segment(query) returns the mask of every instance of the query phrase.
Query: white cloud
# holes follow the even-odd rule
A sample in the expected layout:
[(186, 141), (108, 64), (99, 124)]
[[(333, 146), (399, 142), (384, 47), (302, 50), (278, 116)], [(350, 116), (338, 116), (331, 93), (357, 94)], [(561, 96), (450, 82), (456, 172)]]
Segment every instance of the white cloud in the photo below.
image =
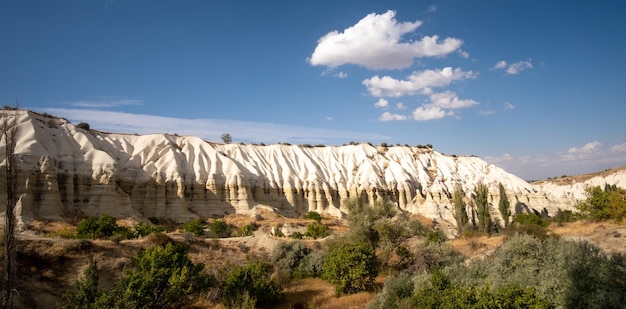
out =
[(498, 62), (497, 62), (495, 66), (494, 65), (494, 69), (502, 69), (506, 68), (507, 64), (507, 62), (503, 60)]
[(340, 78), (341, 79), (347, 78), (346, 77), (348, 76), (347, 73), (343, 72), (338, 72), (338, 73), (333, 76)]
[(406, 106), (401, 102), (400, 102), (396, 104), (396, 108), (400, 110), (404, 110), (408, 107)]
[(432, 87), (444, 87), (457, 80), (470, 79), (476, 78), (478, 74), (471, 71), (464, 71), (459, 68), (453, 69), (450, 67), (446, 67), (440, 70), (426, 70), (413, 72), (406, 80), (401, 80), (395, 79), (389, 76), (383, 76), (382, 78), (377, 75), (369, 79), (362, 80), (362, 84), (366, 86), (368, 91), (372, 96), (379, 97), (398, 97), (406, 95), (413, 95), (418, 93), (427, 94), (430, 92)]
[(442, 109), (440, 107), (434, 106), (420, 106), (413, 111), (412, 116), (413, 114), (413, 119), (419, 121), (425, 121), (429, 120), (440, 119), (446, 116), (446, 112)]
[(433, 13), (437, 11), (438, 7), (436, 5), (432, 5), (428, 7), (426, 11), (426, 12), (431, 13)]
[(399, 121), (408, 120), (410, 116), (398, 114), (386, 112), (385, 112), (379, 117), (379, 121), (384, 121), (382, 122), (389, 121)]
[(460, 49), (457, 51), (459, 55), (460, 56), (465, 59), (468, 59), (469, 57), (469, 53), (466, 51)]
[(74, 123), (83, 122), (89, 123), (92, 129), (111, 132), (147, 134), (154, 133), (176, 133), (188, 136), (196, 136), (208, 140), (219, 141), (222, 133), (227, 132), (237, 141), (274, 143), (274, 142), (311, 143), (341, 143), (347, 140), (376, 140), (381, 141), (390, 139), (390, 136), (368, 133), (296, 126), (268, 123), (239, 121), (218, 119), (188, 119), (107, 111), (76, 109), (46, 108), (41, 111), (67, 118)]
[(511, 75), (518, 74), (523, 71), (529, 69), (533, 68), (533, 66), (530, 59), (527, 61), (521, 61), (514, 63), (510, 64), (503, 60), (498, 62), (494, 65), (493, 69), (505, 69), (506, 73)]
[(511, 103), (509, 102), (505, 102), (503, 105), (504, 109), (511, 110), (515, 109), (515, 106)]
[(462, 41), (455, 38), (445, 38), (442, 42), (437, 35), (423, 37), (417, 41), (410, 40), (402, 41), (404, 35), (414, 32), (423, 23), (419, 21), (399, 23), (395, 18), (395, 11), (390, 10), (383, 14), (370, 13), (353, 26), (345, 29), (341, 32), (333, 31), (320, 38), (314, 52), (308, 60), (311, 65), (322, 65), (330, 67), (336, 67), (346, 64), (355, 64), (371, 69), (401, 69), (411, 67), (415, 58), (426, 57), (439, 57), (444, 56), (460, 48)]
[(452, 91), (446, 91), (441, 93), (435, 93), (430, 95), (431, 103), (427, 105), (439, 107), (445, 109), (458, 109), (470, 107), (479, 103), (475, 101), (470, 99), (464, 99), (466, 100), (459, 99), (456, 93)]
[(593, 141), (595, 142), (590, 142), (579, 148), (573, 147), (568, 150), (568, 153), (573, 154), (588, 154), (593, 153), (599, 151), (599, 150), (602, 145), (603, 144), (597, 141)]
[(121, 97), (99, 96), (101, 97), (94, 97), (89, 99), (70, 102), (69, 104), (76, 107), (95, 108), (112, 108), (122, 106), (135, 106), (142, 105), (143, 101), (139, 99), (127, 98)]
[(334, 121), (334, 118), (329, 116), (328, 116), (324, 118), (328, 121)]
[(479, 111), (480, 114), (485, 116), (494, 115), (495, 113), (496, 112), (492, 110), (489, 110), (485, 111)]
[(610, 147), (609, 151), (612, 153), (626, 153), (626, 143), (621, 143), (623, 144), (617, 144)]
[(381, 98), (373, 105), (376, 107), (383, 108), (387, 108), (389, 104), (388, 100), (384, 99), (385, 98)]

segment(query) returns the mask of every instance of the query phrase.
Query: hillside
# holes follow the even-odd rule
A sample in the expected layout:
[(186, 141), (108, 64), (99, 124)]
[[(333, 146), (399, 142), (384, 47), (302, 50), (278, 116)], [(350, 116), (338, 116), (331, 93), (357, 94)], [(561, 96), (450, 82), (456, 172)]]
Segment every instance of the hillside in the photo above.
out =
[[(433, 219), (454, 222), (450, 208), (452, 191), (458, 186), (462, 186), (470, 202), (476, 184), (482, 182), (490, 188), (490, 204), (497, 205), (499, 198), (497, 187), (500, 182), (504, 185), (515, 213), (532, 209), (553, 214), (561, 205), (538, 187), (530, 184), (498, 167), (472, 156), (448, 156), (424, 146), (400, 146), (380, 147), (365, 143), (342, 146), (268, 145), (221, 144), (208, 142), (196, 137), (165, 134), (140, 135), (109, 133), (80, 128), (61, 118), (25, 111), (2, 111), (7, 117), (16, 117), (18, 124), (17, 146), (19, 194), (18, 214), (21, 220), (44, 219), (58, 220), (79, 216), (107, 213), (119, 217), (170, 219), (181, 223), (195, 217), (221, 216), (226, 214), (254, 212), (258, 208), (271, 209), (280, 214), (293, 217), (312, 210), (337, 217), (345, 216), (345, 200), (355, 198), (371, 203), (382, 198), (393, 201), (402, 209)], [(498, 209), (494, 206), (491, 216), (499, 218)]]

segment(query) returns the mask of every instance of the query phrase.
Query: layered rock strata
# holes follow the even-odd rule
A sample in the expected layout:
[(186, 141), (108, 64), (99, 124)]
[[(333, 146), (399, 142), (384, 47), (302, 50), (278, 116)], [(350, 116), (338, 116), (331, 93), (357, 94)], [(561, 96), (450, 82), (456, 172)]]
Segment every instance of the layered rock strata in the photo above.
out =
[[(369, 203), (379, 200), (392, 200), (401, 209), (439, 220), (453, 222), (451, 195), (458, 185), (466, 192), (469, 211), (475, 185), (482, 182), (489, 187), (493, 218), (501, 218), (497, 208), (499, 199), (498, 184), (504, 184), (514, 213), (531, 209), (554, 213), (558, 206), (539, 190), (521, 179), (476, 157), (448, 156), (428, 148), (403, 146), (379, 147), (368, 144), (316, 147), (293, 145), (268, 145), (216, 144), (194, 137), (160, 134), (140, 135), (108, 133), (78, 128), (64, 119), (25, 111), (4, 111), (5, 116), (14, 117), (18, 124), (17, 147), (19, 200), (18, 212), (22, 220), (41, 219), (64, 219), (78, 215), (97, 215), (105, 213), (120, 217), (153, 218), (170, 219), (181, 222), (199, 216), (205, 217), (251, 212), (258, 206), (270, 207), (287, 216), (296, 216), (311, 211), (339, 217), (346, 214), (345, 200), (356, 199)], [(5, 143), (1, 145), (3, 159)]]

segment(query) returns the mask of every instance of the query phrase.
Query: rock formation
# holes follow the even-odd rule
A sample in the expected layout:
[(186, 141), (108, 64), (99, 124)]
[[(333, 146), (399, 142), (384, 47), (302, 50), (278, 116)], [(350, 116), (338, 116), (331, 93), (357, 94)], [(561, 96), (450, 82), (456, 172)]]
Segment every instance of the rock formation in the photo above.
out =
[(163, 134), (140, 135), (108, 133), (76, 127), (64, 119), (27, 111), (3, 111), (5, 116), (16, 117), (18, 125), (17, 160), (20, 199), (18, 205), (19, 214), (24, 222), (35, 218), (59, 220), (79, 215), (97, 215), (105, 213), (119, 217), (166, 218), (182, 222), (198, 216), (206, 217), (251, 212), (258, 206), (269, 207), (286, 216), (297, 216), (311, 210), (338, 217), (346, 214), (345, 201), (354, 198), (370, 203), (380, 199), (396, 202), (399, 208), (438, 220), (453, 222), (451, 195), (457, 186), (462, 186), (470, 202), (475, 185), (481, 182), (489, 187), (493, 218), (501, 218), (497, 208), (499, 199), (498, 184), (504, 184), (514, 213), (534, 209), (552, 214), (559, 208), (546, 194), (519, 178), (476, 157), (444, 155), (428, 147), (393, 146), (379, 147), (368, 144), (318, 147), (280, 144), (267, 146), (235, 144), (216, 144), (194, 137)]

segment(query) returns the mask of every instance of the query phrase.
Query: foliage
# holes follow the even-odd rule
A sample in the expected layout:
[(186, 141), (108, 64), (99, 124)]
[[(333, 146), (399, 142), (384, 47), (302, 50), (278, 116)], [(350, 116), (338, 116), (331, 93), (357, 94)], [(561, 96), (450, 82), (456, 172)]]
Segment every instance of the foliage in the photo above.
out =
[(228, 237), (230, 233), (230, 228), (226, 222), (223, 220), (220, 219), (212, 221), (209, 224), (209, 229), (215, 236), (219, 238), (224, 237)]
[(548, 232), (547, 227), (549, 223), (548, 221), (543, 219), (539, 213), (533, 212), (535, 213), (527, 213), (517, 214), (513, 220), (513, 224), (512, 228), (507, 231), (508, 234), (517, 233), (533, 235), (533, 236), (544, 239), (548, 237)]
[(119, 228), (114, 217), (104, 214), (99, 217), (91, 216), (81, 221), (78, 225), (76, 230), (78, 238), (91, 239), (106, 239), (110, 237), (116, 233)]
[(499, 193), (500, 197), (499, 206), (498, 205), (499, 210), (504, 222), (504, 228), (507, 229), (509, 225), (509, 217), (511, 216), (510, 203), (509, 199), (506, 195), (506, 191), (504, 187), (500, 182), (498, 185), (499, 189)]
[(183, 225), (183, 229), (184, 231), (189, 232), (195, 235), (196, 236), (202, 236), (204, 233), (204, 229), (206, 225), (205, 221), (201, 218), (197, 218), (187, 222)]
[(520, 213), (522, 214), (517, 214), (514, 218), (513, 222), (517, 223), (521, 225), (536, 225), (544, 227), (548, 226), (549, 222), (543, 219), (541, 215), (537, 213)]
[(317, 221), (318, 223), (321, 222), (322, 218), (322, 216), (317, 212), (313, 211), (309, 211), (308, 213), (304, 215), (304, 219), (313, 220)]
[(396, 214), (395, 205), (390, 202), (377, 201), (372, 205), (362, 204), (356, 199), (352, 199), (345, 202), (349, 212), (348, 218), (349, 230), (347, 237), (354, 241), (367, 243), (374, 249), (376, 248), (380, 239), (380, 235), (374, 228), (375, 221), (385, 218), (393, 218)]
[(289, 277), (292, 277), (295, 271), (298, 269), (305, 258), (311, 251), (311, 250), (299, 241), (292, 241), (290, 242), (280, 242), (273, 250), (271, 256), (271, 260), (277, 267), (279, 271), (283, 271), (287, 273)]
[(62, 304), (62, 308), (67, 309), (77, 309), (88, 308), (93, 304), (94, 304), (100, 293), (98, 286), (98, 280), (99, 278), (95, 261), (91, 257), (90, 259), (88, 267), (85, 271), (83, 278), (76, 281), (72, 289), (63, 296), (64, 303)]
[(202, 272), (204, 268), (204, 264), (193, 264), (188, 255), (188, 249), (185, 245), (168, 243), (165, 247), (159, 246), (153, 246), (139, 252), (137, 256), (131, 259), (131, 267), (125, 270), (123, 275), (118, 281), (115, 287), (108, 293), (110, 297), (99, 299), (97, 303), (105, 303), (112, 308), (176, 308), (185, 303), (185, 296), (211, 285), (213, 280)]
[(477, 209), (479, 225), (479, 230), (482, 232), (487, 233), (491, 232), (492, 221), (490, 216), (488, 199), (489, 195), (488, 187), (481, 183), (477, 183), (475, 191), (476, 191), (475, 202)]
[(586, 199), (579, 201), (576, 207), (580, 212), (582, 216), (590, 218), (594, 220), (603, 220), (612, 219), (619, 222), (626, 216), (626, 190), (613, 185), (605, 185), (604, 189), (599, 186), (590, 187), (586, 189)]
[(314, 223), (316, 224), (309, 224), (306, 231), (304, 235), (305, 236), (315, 239), (322, 238), (326, 237), (330, 235), (329, 229), (326, 225), (318, 223)]
[(458, 186), (455, 190), (453, 194), (454, 217), (456, 221), (457, 225), (458, 232), (461, 234), (469, 222), (469, 218), (467, 212), (465, 203), (463, 200), (465, 194), (461, 186)]
[(334, 285), (338, 294), (343, 293), (354, 293), (369, 288), (372, 284), (379, 271), (379, 264), (374, 251), (370, 246), (364, 243), (358, 242), (356, 243), (350, 243), (336, 244), (331, 247), (324, 261), (323, 268), (322, 277), (330, 283)]
[(247, 224), (246, 224), (242, 226), (237, 230), (237, 237), (252, 236), (253, 234), (254, 229), (255, 229), (253, 225)]
[(230, 134), (229, 133), (225, 133), (221, 135), (221, 138), (224, 144), (228, 144), (232, 143), (232, 138)]
[(163, 232), (165, 231), (165, 227), (158, 225), (146, 224), (142, 222), (138, 222), (134, 227), (135, 232), (134, 233), (136, 237), (144, 237), (149, 235), (153, 233)]
[(88, 131), (90, 130), (90, 126), (89, 124), (84, 122), (79, 122), (81, 123), (78, 123), (75, 127), (83, 129)]
[(562, 224), (564, 223), (573, 222), (579, 219), (579, 215), (578, 214), (574, 214), (571, 210), (561, 210), (560, 207), (557, 211), (556, 215), (551, 220), (555, 222), (560, 226), (564, 225)]
[(315, 278), (320, 277), (322, 273), (325, 257), (325, 253), (318, 251), (312, 251), (301, 260), (297, 268), (294, 272), (294, 277), (300, 278), (304, 278), (308, 277)]
[(390, 309), (399, 308), (404, 305), (404, 307), (409, 307), (409, 299), (413, 293), (414, 289), (414, 285), (409, 274), (401, 273), (397, 275), (388, 277), (385, 281), (383, 287), (382, 292), (377, 295), (373, 301), (368, 304), (368, 309)]
[(246, 301), (245, 294), (248, 293), (248, 304), (252, 301), (258, 306), (266, 306), (270, 305), (278, 299), (280, 295), (280, 287), (270, 279), (271, 271), (271, 265), (264, 262), (258, 261), (256, 262), (249, 262), (242, 266), (235, 267), (229, 271), (223, 283), (222, 290), (222, 301), (226, 306), (241, 307)]

